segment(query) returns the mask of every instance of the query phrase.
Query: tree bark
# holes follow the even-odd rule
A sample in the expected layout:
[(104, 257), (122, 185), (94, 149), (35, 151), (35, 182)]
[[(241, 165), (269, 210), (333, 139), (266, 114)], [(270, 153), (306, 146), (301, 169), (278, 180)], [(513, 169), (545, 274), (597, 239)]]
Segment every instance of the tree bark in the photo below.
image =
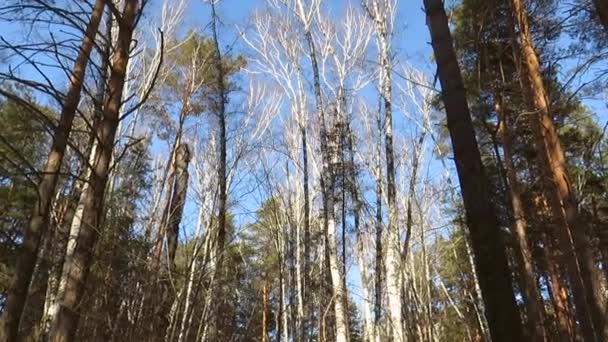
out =
[(227, 199), (227, 144), (226, 121), (226, 105), (228, 102), (228, 90), (225, 83), (225, 71), (223, 67), (217, 27), (218, 18), (216, 12), (215, 3), (211, 1), (212, 19), (212, 30), (214, 49), (214, 61), (217, 74), (216, 87), (217, 85), (217, 93), (214, 98), (213, 109), (218, 120), (219, 134), (218, 184), (219, 190), (218, 213), (218, 225), (216, 245), (216, 280), (213, 292), (213, 297), (218, 302), (212, 310), (210, 319), (211, 335), (214, 338), (219, 338), (217, 335), (217, 309), (222, 306), (226, 298), (223, 290), (224, 258), (224, 252), (226, 240)]
[(156, 241), (153, 249), (152, 268), (155, 269), (160, 265), (160, 261), (165, 240), (169, 235), (167, 222), (169, 222), (171, 213), (170, 211), (174, 193), (173, 192), (178, 172), (178, 150), (183, 145), (181, 142), (182, 140), (183, 128), (186, 117), (186, 110), (183, 106), (179, 116), (178, 127), (175, 138), (170, 153), (170, 157), (166, 166), (168, 177), (166, 178), (166, 184), (167, 192), (165, 200), (165, 204), (161, 215), (159, 228), (157, 232)]
[(24, 230), (23, 242), (17, 262), (15, 279), (8, 294), (7, 302), (0, 324), (0, 338), (11, 341), (17, 338), (21, 316), (23, 312), (28, 289), (36, 262), (36, 258), (42, 237), (48, 229), (50, 207), (55, 193), (60, 171), (73, 122), (80, 99), (87, 66), (105, 7), (105, 0), (96, 0), (82, 42), (81, 46), (70, 76), (69, 87), (61, 111), (58, 124), (53, 131), (53, 142), (37, 190), (37, 199), (28, 225)]
[(321, 126), (321, 146), (323, 163), (322, 167), (323, 171), (321, 188), (323, 192), (323, 217), (326, 234), (330, 273), (334, 297), (334, 307), (336, 322), (336, 342), (349, 342), (348, 321), (346, 307), (346, 290), (343, 285), (337, 254), (334, 199), (334, 181), (333, 173), (329, 166), (330, 164), (326, 121), (322, 101), (319, 69), (314, 42), (310, 30), (306, 30), (305, 37), (309, 50), (313, 72), (315, 99), (317, 111), (320, 116)]
[(363, 340), (367, 342), (373, 342), (374, 338), (374, 325), (372, 319), (370, 288), (370, 279), (368, 273), (368, 269), (365, 261), (366, 257), (365, 242), (361, 230), (361, 222), (360, 217), (363, 207), (363, 203), (360, 194), (357, 178), (355, 164), (355, 155), (353, 138), (349, 135), (348, 140), (348, 148), (350, 167), (350, 171), (347, 175), (348, 179), (348, 185), (353, 203), (354, 228), (356, 233), (357, 245), (357, 261), (359, 268), (363, 299), (362, 309), (363, 313)]
[[(484, 341), (490, 341), (491, 338), (488, 326), (485, 303), (484, 305), (479, 279), (475, 265), (474, 257), (470, 241), (471, 241), (470, 234), (466, 229), (463, 221), (459, 227), (463, 230), (464, 236), (464, 244), (468, 263), (471, 267), (472, 285), (473, 285), (469, 292), (470, 299), (475, 316), (478, 329), (480, 333), (479, 340)], [(452, 252), (456, 253), (454, 248)], [(462, 221), (462, 217), (458, 219)]]
[(303, 263), (303, 278), (301, 281), (301, 296), (304, 302), (301, 332), (301, 341), (307, 341), (308, 339), (310, 326), (310, 315), (312, 311), (312, 301), (309, 295), (310, 291), (310, 234), (310, 202), (309, 185), (308, 162), (308, 155), (307, 132), (306, 127), (302, 123), (301, 130), (302, 141), (303, 175), (304, 201), (304, 229), (303, 254), (301, 262)]
[(179, 228), (181, 223), (186, 197), (188, 186), (188, 165), (191, 157), (189, 148), (187, 144), (180, 144), (175, 151), (175, 165), (172, 186), (168, 195), (169, 199), (166, 210), (168, 214), (165, 221), (161, 223), (163, 225), (161, 230), (165, 233), (166, 245), (166, 253), (160, 256), (162, 268), (161, 273), (163, 273), (160, 285), (160, 294), (161, 298), (154, 298), (157, 323), (153, 328), (154, 331), (166, 331), (170, 324), (170, 320), (165, 318), (166, 311), (175, 300), (175, 296), (170, 279), (171, 279), (175, 269), (174, 263), (176, 251), (178, 246)]
[(400, 231), (398, 223), (396, 197), (394, 154), (393, 142), (392, 101), (392, 86), (390, 52), (390, 33), (386, 15), (382, 12), (386, 9), (380, 7), (379, 0), (373, 0), (371, 8), (366, 8), (370, 17), (374, 21), (379, 52), (380, 84), (380, 95), (382, 99), (382, 105), (384, 109), (385, 149), (387, 188), (388, 221), (387, 232), (386, 261), (386, 285), (388, 304), (388, 309), (393, 341), (398, 342), (405, 342), (401, 300), (401, 284), (402, 280), (401, 273)]
[(176, 158), (175, 181), (174, 186), (172, 190), (171, 201), (169, 205), (169, 215), (165, 224), (167, 227), (165, 230), (167, 234), (167, 263), (166, 268), (169, 272), (174, 269), (174, 264), (175, 254), (178, 246), (179, 228), (182, 218), (188, 187), (188, 181), (189, 177), (188, 170), (188, 165), (191, 157), (189, 148), (187, 144), (180, 144), (176, 152)]
[[(84, 208), (85, 193), (87, 192), (90, 186), (88, 182), (84, 182), (76, 185), (83, 188), (79, 190), (80, 195), (70, 221), (70, 225), (64, 252), (61, 261), (58, 283), (55, 291), (50, 299), (51, 305), (46, 318), (48, 327), (46, 329), (48, 335), (59, 310), (59, 304), (58, 300), (63, 297), (66, 289), (66, 284), (70, 270), (70, 264), (66, 261), (73, 257), (74, 252), (82, 223), (82, 216)], [(88, 157), (88, 164), (85, 163), (84, 179), (90, 179), (92, 170), (87, 165), (93, 165), (95, 156), (98, 149), (98, 145), (96, 140), (91, 138), (91, 145)]]
[(136, 19), (139, 13), (139, 0), (126, 0), (121, 18), (117, 18), (119, 22), (119, 29), (117, 44), (112, 62), (108, 93), (104, 104), (103, 117), (98, 129), (99, 147), (96, 152), (89, 181), (89, 186), (84, 193), (84, 206), (80, 232), (73, 256), (65, 261), (68, 265), (69, 271), (66, 282), (66, 289), (63, 298), (59, 298), (59, 310), (53, 323), (50, 338), (52, 342), (69, 341), (74, 340), (79, 318), (79, 306), (84, 293), (86, 281), (92, 265), (93, 251), (101, 228), (103, 199), (107, 181), (117, 127), (119, 120), (119, 112), (122, 102), (122, 94), (129, 57), (130, 47)]
[(387, 43), (383, 41), (381, 50), (382, 86), (382, 96), (384, 101), (385, 119), (385, 150), (387, 174), (387, 204), (389, 213), (387, 231), (386, 276), (388, 302), (393, 334), (393, 341), (398, 342), (405, 341), (405, 336), (403, 332), (403, 319), (402, 315), (400, 291), (401, 287), (400, 256), (400, 237), (397, 214), (395, 175), (392, 125), (392, 107), (391, 84), (389, 57), (389, 53)]
[(513, 161), (512, 144), (510, 132), (509, 119), (502, 95), (497, 95), (496, 108), (500, 118), (499, 131), (502, 142), (507, 180), (507, 186), (513, 219), (512, 227), (517, 243), (516, 251), (519, 255), (523, 268), (520, 273), (520, 276), (523, 280), (523, 286), (522, 290), (525, 294), (526, 299), (525, 303), (528, 316), (529, 331), (535, 341), (547, 341), (547, 333), (545, 329), (545, 313), (544, 306), (538, 285), (536, 280), (531, 248), (528, 242), (528, 225), (526, 220), (520, 193), (516, 170)]
[(574, 327), (576, 323), (571, 313), (569, 304), (568, 291), (560, 271), (559, 262), (559, 258), (555, 255), (557, 250), (552, 238), (549, 234), (545, 233), (543, 239), (547, 247), (543, 249), (546, 265), (546, 274), (548, 279), (551, 295), (553, 305), (557, 322), (556, 322), (560, 339), (564, 341), (573, 341), (575, 336)]
[(523, 341), (523, 330), (514, 296), (505, 249), (498, 220), (492, 204), (490, 185), (484, 170), (470, 115), (464, 86), (453, 45), (447, 17), (442, 0), (425, 0), (424, 4), (438, 70), (438, 74), (442, 90), (442, 99), (446, 109), (448, 127), (452, 142), (457, 172), (459, 177), (468, 226), (475, 255), (475, 263), (485, 304), (490, 332), (494, 341)]
[(530, 95), (533, 108), (536, 112), (536, 117), (531, 118), (535, 134), (539, 165), (545, 185), (545, 190), (552, 217), (568, 271), (578, 319), (584, 336), (588, 341), (603, 340), (606, 334), (603, 330), (604, 316), (600, 284), (594, 281), (595, 274), (599, 272), (595, 264), (585, 227), (579, 219), (578, 206), (568, 171), (564, 152), (550, 112), (547, 94), (541, 72), (539, 59), (534, 49), (526, 11), (521, 0), (511, 0), (512, 9), (519, 30), (518, 35), (522, 59), (521, 77), (524, 81), (524, 91)]
[(376, 199), (375, 236), (375, 280), (374, 303), (374, 334), (376, 342), (380, 342), (381, 329), (380, 325), (382, 316), (382, 296), (384, 267), (383, 260), (382, 230), (383, 226), (382, 213), (382, 193), (383, 187), (381, 177), (381, 162), (380, 158), (381, 152), (381, 143), (380, 139), (381, 133), (381, 114), (379, 109), (378, 113), (377, 122), (378, 140), (376, 144), (376, 160), (375, 171), (376, 191), (375, 195)]
[(596, 13), (600, 22), (606, 31), (608, 32), (608, 2), (604, 0), (593, 0), (593, 3), (595, 7), (596, 11)]

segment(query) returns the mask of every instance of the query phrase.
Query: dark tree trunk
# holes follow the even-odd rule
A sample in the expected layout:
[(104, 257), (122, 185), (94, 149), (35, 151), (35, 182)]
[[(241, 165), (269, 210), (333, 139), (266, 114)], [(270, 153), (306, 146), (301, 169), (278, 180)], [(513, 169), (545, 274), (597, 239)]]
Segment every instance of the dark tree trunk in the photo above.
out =
[(155, 303), (150, 303), (155, 309), (157, 322), (152, 328), (152, 334), (158, 336), (160, 331), (167, 334), (169, 340), (173, 339), (173, 331), (169, 332), (167, 330), (171, 325), (171, 320), (169, 316), (172, 303), (176, 300), (174, 290), (171, 285), (170, 278), (178, 276), (175, 273), (175, 256), (178, 245), (179, 231), (187, 193), (189, 176), (188, 171), (188, 165), (191, 157), (189, 148), (187, 144), (180, 144), (177, 148), (174, 156), (175, 160), (172, 186), (169, 190), (169, 199), (166, 210), (168, 214), (162, 225), (162, 230), (165, 234), (167, 248), (166, 253), (161, 255), (159, 260), (163, 266), (160, 273), (162, 278), (159, 284), (160, 288), (160, 298), (153, 298)]
[(167, 232), (168, 260), (170, 264), (166, 265), (167, 270), (175, 269), (173, 265), (178, 244), (179, 230), (180, 226), (187, 193), (189, 176), (188, 171), (188, 166), (191, 157), (189, 148), (187, 144), (181, 144), (176, 151), (176, 158), (175, 181), (172, 193), (169, 209), (169, 215), (166, 223), (167, 227), (166, 232)]
[(308, 162), (308, 155), (307, 132), (306, 128), (303, 123), (300, 128), (302, 139), (303, 177), (304, 199), (304, 235), (303, 268), (304, 276), (302, 282), (302, 297), (304, 301), (304, 316), (302, 320), (301, 335), (301, 341), (308, 341), (309, 332), (311, 321), (310, 315), (311, 315), (313, 308), (313, 302), (310, 297), (310, 284), (311, 284), (309, 272), (310, 272), (310, 203), (309, 185)]
[(218, 211), (218, 224), (216, 242), (216, 267), (215, 271), (216, 275), (213, 289), (214, 297), (218, 302), (215, 306), (211, 313), (210, 329), (212, 338), (219, 338), (217, 322), (216, 316), (218, 316), (217, 309), (225, 305), (226, 297), (223, 289), (222, 280), (224, 276), (224, 252), (226, 240), (227, 198), (227, 143), (226, 120), (226, 105), (228, 102), (228, 91), (225, 81), (225, 71), (223, 67), (221, 49), (220, 51), (217, 24), (218, 20), (214, 3), (211, 3), (212, 17), (212, 31), (214, 47), (214, 61), (217, 74), (216, 86), (217, 88), (217, 93), (214, 98), (213, 109), (218, 120), (219, 132), (219, 150), (218, 173), (219, 192)]
[(156, 269), (159, 267), (163, 246), (164, 239), (168, 236), (169, 232), (167, 231), (168, 227), (167, 223), (171, 214), (170, 209), (173, 202), (173, 192), (178, 172), (178, 149), (183, 145), (181, 142), (182, 140), (183, 128), (186, 117), (186, 112), (185, 108), (182, 108), (179, 117), (178, 127), (175, 139), (172, 146), (169, 160), (166, 167), (168, 171), (169, 176), (166, 180), (167, 193), (164, 208), (162, 213), (153, 251), (152, 269)]
[(606, 31), (608, 32), (608, 1), (604, 0), (593, 0), (593, 3), (595, 7), (596, 11), (596, 13), (600, 22)]
[(457, 171), (459, 177), (468, 226), (475, 256), (475, 263), (486, 308), (486, 313), (491, 335), (494, 341), (523, 341), (523, 330), (518, 310), (515, 301), (505, 249), (498, 220), (492, 204), (490, 184), (483, 167), (470, 115), (464, 86), (453, 45), (446, 14), (441, 0), (425, 0), (424, 5), (438, 69), (438, 74), (442, 90), (442, 99), (445, 107)]

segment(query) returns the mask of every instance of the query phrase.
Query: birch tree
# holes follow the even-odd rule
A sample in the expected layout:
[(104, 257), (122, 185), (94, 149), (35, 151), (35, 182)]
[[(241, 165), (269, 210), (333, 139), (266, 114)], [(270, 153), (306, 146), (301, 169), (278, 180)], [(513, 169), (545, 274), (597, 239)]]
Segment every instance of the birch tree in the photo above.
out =
[(374, 0), (370, 2), (364, 1), (363, 6), (374, 24), (378, 53), (379, 91), (383, 102), (384, 120), (385, 148), (387, 187), (387, 201), (389, 213), (387, 231), (386, 262), (386, 287), (393, 340), (400, 342), (405, 340), (400, 294), (401, 282), (399, 250), (400, 250), (400, 232), (397, 214), (395, 175), (395, 167), (393, 141), (393, 120), (391, 55), (391, 39), (396, 6), (395, 1), (385, 1)]

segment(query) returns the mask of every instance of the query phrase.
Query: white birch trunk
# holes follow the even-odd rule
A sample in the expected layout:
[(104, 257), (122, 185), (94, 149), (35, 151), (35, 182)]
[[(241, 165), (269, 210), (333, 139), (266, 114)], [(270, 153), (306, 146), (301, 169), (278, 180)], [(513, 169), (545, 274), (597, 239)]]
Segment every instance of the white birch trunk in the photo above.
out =
[(464, 228), (465, 240), (464, 239), (467, 254), (471, 268), (471, 272), (472, 272), (475, 290), (475, 303), (476, 311), (482, 332), (483, 335), (487, 341), (491, 341), (490, 336), (488, 324), (486, 318), (485, 312), (485, 308), (482, 296), (474, 261), (474, 256), (470, 246), (468, 232)]
[[(192, 260), (190, 268), (189, 267), (188, 282), (186, 288), (184, 307), (181, 319), (180, 328), (177, 341), (182, 342), (186, 336), (185, 335), (189, 327), (190, 322), (189, 317), (190, 306), (193, 287), (195, 279), (196, 271), (198, 267), (198, 255), (200, 248), (200, 234), (202, 230), (204, 213), (204, 205), (199, 206), (196, 240), (192, 255)], [(198, 170), (196, 174), (200, 176)], [(185, 326), (188, 325), (188, 328)]]
[(371, 3), (364, 1), (364, 6), (375, 25), (379, 59), (379, 77), (381, 97), (384, 103), (385, 117), (385, 131), (387, 170), (387, 199), (389, 215), (386, 252), (386, 286), (388, 303), (389, 321), (394, 342), (404, 342), (405, 338), (402, 326), (403, 322), (402, 312), (401, 285), (402, 279), (400, 269), (400, 237), (397, 216), (395, 182), (394, 155), (393, 149), (391, 75), (390, 46), (390, 37), (392, 33), (392, 22), (395, 11), (395, 2), (391, 0), (372, 0)]
[(363, 298), (363, 309), (364, 331), (363, 338), (364, 336), (364, 341), (373, 342), (375, 329), (374, 328), (372, 317), (371, 299), (369, 285), (370, 284), (367, 272), (367, 267), (365, 261), (365, 251), (363, 238), (360, 232), (357, 233), (357, 260), (360, 273)]
[[(50, 333), (51, 323), (54, 321), (59, 309), (59, 299), (63, 297), (65, 290), (69, 265), (66, 261), (73, 255), (80, 229), (82, 220), (82, 216), (84, 208), (83, 198), (89, 186), (88, 182), (84, 182), (82, 185), (82, 189), (80, 198), (70, 225), (70, 230), (61, 274), (56, 292), (51, 292), (48, 297), (49, 307), (44, 323), (44, 329), (46, 333)], [(88, 165), (93, 165), (98, 146), (97, 139), (94, 143), (89, 156)], [(90, 179), (91, 169), (87, 166), (87, 170), (85, 179)]]
[(328, 235), (329, 245), (328, 243), (329, 253), (330, 271), (334, 293), (334, 306), (336, 321), (336, 342), (346, 342), (349, 340), (348, 335), (348, 314), (345, 307), (346, 301), (346, 291), (342, 279), (341, 270), (337, 255), (335, 219), (331, 216), (328, 220)]

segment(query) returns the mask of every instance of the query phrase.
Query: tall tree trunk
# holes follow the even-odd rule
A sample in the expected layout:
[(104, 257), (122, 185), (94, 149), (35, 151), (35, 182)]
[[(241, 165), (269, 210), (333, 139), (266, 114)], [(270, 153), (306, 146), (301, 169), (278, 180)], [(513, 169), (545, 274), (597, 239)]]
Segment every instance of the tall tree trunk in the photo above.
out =
[(403, 326), (401, 291), (401, 284), (402, 280), (401, 273), (400, 231), (398, 223), (396, 197), (395, 174), (393, 139), (392, 104), (392, 85), (390, 51), (390, 37), (388, 17), (384, 12), (387, 6), (381, 6), (378, 0), (373, 0), (371, 8), (366, 8), (370, 16), (374, 21), (379, 52), (380, 84), (380, 94), (384, 111), (385, 155), (386, 163), (388, 219), (386, 255), (386, 285), (390, 323), (394, 342), (405, 342), (405, 336)]
[[(46, 327), (46, 334), (49, 334), (53, 322), (58, 314), (60, 305), (59, 301), (65, 293), (68, 277), (70, 270), (70, 264), (66, 261), (73, 257), (81, 226), (84, 207), (85, 195), (90, 186), (88, 182), (83, 182), (83, 184), (77, 184), (76, 187), (82, 187), (78, 191), (80, 195), (70, 221), (69, 231), (65, 245), (65, 249), (62, 256), (57, 286), (55, 292), (51, 293), (49, 300), (51, 304), (46, 319), (48, 327)], [(92, 170), (87, 165), (93, 165), (96, 152), (99, 147), (95, 139), (90, 140), (91, 145), (88, 157), (88, 163), (85, 163), (84, 179), (90, 179)], [(91, 134), (96, 134), (96, 131)]]
[(66, 271), (65, 258), (72, 255), (80, 227), (83, 207), (84, 193), (90, 185), (84, 180), (89, 179), (92, 169), (88, 166), (93, 164), (96, 151), (98, 147), (96, 132), (103, 114), (103, 106), (109, 75), (110, 54), (112, 47), (112, 15), (108, 9), (105, 20), (105, 41), (100, 70), (100, 76), (97, 84), (94, 113), (85, 152), (80, 163), (80, 179), (75, 182), (68, 215), (65, 222), (70, 224), (66, 234), (57, 241), (56, 246), (58, 253), (55, 269), (49, 274), (45, 310), (42, 323), (44, 336), (47, 337), (50, 332), (51, 325), (55, 318), (58, 311), (58, 305), (57, 298), (62, 297), (65, 287)]
[(604, 323), (603, 300), (599, 283), (593, 280), (598, 272), (585, 227), (579, 219), (577, 201), (567, 169), (567, 164), (557, 131), (550, 113), (547, 94), (541, 72), (539, 59), (534, 49), (528, 23), (527, 13), (521, 0), (511, 0), (512, 9), (519, 29), (518, 35), (522, 59), (521, 78), (525, 80), (525, 92), (529, 93), (536, 115), (532, 120), (536, 138), (536, 147), (538, 154), (539, 167), (543, 175), (546, 194), (552, 214), (553, 220), (568, 271), (578, 319), (585, 338), (590, 341), (604, 339), (606, 333), (602, 329)]
[(56, 190), (56, 186), (76, 111), (81, 97), (81, 92), (89, 59), (103, 14), (106, 0), (96, 0), (82, 42), (81, 46), (70, 76), (68, 91), (64, 100), (58, 123), (53, 132), (53, 142), (37, 190), (37, 198), (30, 221), (24, 231), (23, 241), (17, 262), (15, 279), (9, 292), (5, 309), (0, 324), (0, 339), (13, 340), (17, 338), (21, 316), (23, 312), (28, 289), (36, 262), (36, 258), (42, 237), (48, 229), (50, 206)]
[(381, 153), (381, 143), (380, 139), (382, 130), (381, 117), (381, 113), (379, 108), (377, 119), (377, 130), (378, 134), (375, 153), (377, 158), (375, 168), (375, 173), (376, 191), (375, 195), (376, 199), (375, 236), (375, 272), (374, 311), (374, 334), (376, 342), (380, 342), (381, 329), (380, 325), (382, 316), (382, 296), (384, 267), (383, 260), (382, 230), (383, 226), (382, 213), (382, 194), (383, 186), (381, 178), (382, 178), (381, 161), (380, 157)]
[[(195, 298), (197, 293), (199, 293), (201, 286), (200, 282), (196, 278), (196, 273), (199, 268), (199, 262), (201, 249), (203, 249), (203, 257), (207, 252), (209, 234), (208, 236), (207, 234), (201, 243), (201, 236), (205, 207), (201, 204), (198, 209), (198, 215), (197, 229), (192, 256), (187, 276), (186, 291), (184, 303), (184, 307), (177, 341), (181, 342), (188, 338), (192, 320), (194, 314), (191, 314), (191, 309), (193, 302), (193, 297)], [(198, 179), (201, 179), (200, 174), (197, 168)], [(209, 232), (209, 226), (206, 231)]]
[(320, 76), (315, 47), (312, 35), (310, 30), (306, 30), (305, 37), (309, 50), (313, 72), (315, 99), (317, 111), (320, 116), (321, 126), (321, 145), (323, 164), (322, 169), (321, 186), (323, 193), (323, 216), (327, 242), (327, 248), (329, 260), (329, 268), (334, 295), (334, 307), (336, 322), (336, 342), (346, 342), (349, 340), (348, 325), (348, 320), (346, 308), (346, 290), (343, 285), (337, 254), (337, 249), (334, 200), (334, 178), (332, 170), (330, 168), (330, 158), (328, 146), (327, 125), (322, 102)]
[[(76, 182), (76, 196), (74, 197), (75, 207), (72, 211), (69, 221), (69, 231), (63, 243), (59, 244), (62, 249), (56, 280), (57, 285), (50, 294), (48, 300), (50, 304), (45, 323), (45, 338), (49, 336), (51, 328), (59, 310), (59, 304), (58, 299), (63, 297), (69, 272), (69, 264), (64, 261), (71, 258), (75, 249), (82, 222), (82, 215), (84, 208), (84, 194), (90, 186), (87, 181), (93, 171), (90, 165), (94, 164), (97, 151), (99, 147), (98, 140), (98, 133), (99, 125), (103, 116), (103, 109), (110, 72), (109, 68), (111, 52), (115, 39), (112, 33), (116, 28), (113, 22), (113, 17), (111, 10), (107, 8), (105, 19), (105, 30), (103, 42), (103, 49), (100, 65), (94, 104), (94, 111), (86, 149), (82, 156), (87, 159), (81, 161), (81, 176)], [(110, 186), (106, 189), (111, 189), (111, 184), (115, 175), (115, 171), (109, 175)], [(94, 337), (97, 333), (97, 327), (93, 332)], [(106, 216), (105, 211), (102, 215)]]
[(187, 144), (180, 144), (176, 152), (176, 159), (175, 180), (174, 185), (172, 190), (171, 201), (169, 205), (169, 214), (166, 222), (164, 224), (168, 227), (165, 229), (167, 236), (167, 263), (166, 268), (169, 272), (174, 269), (174, 264), (175, 254), (178, 246), (179, 228), (182, 218), (188, 187), (188, 182), (189, 176), (188, 171), (188, 167), (191, 157), (190, 150)]
[(381, 58), (381, 63), (383, 78), (382, 82), (385, 116), (385, 150), (387, 173), (387, 204), (389, 213), (387, 231), (386, 273), (387, 293), (389, 309), (393, 331), (393, 341), (398, 342), (406, 341), (402, 326), (403, 322), (400, 292), (401, 287), (400, 258), (400, 235), (397, 214), (394, 156), (393, 149), (392, 116), (390, 64), (388, 64), (388, 51), (386, 51), (386, 55)]
[[(368, 268), (365, 261), (366, 259), (365, 241), (361, 232), (361, 221), (360, 217), (363, 206), (358, 185), (355, 162), (354, 139), (349, 133), (348, 140), (348, 148), (350, 169), (347, 174), (348, 180), (348, 185), (353, 203), (354, 228), (356, 233), (357, 255), (357, 261), (360, 273), (363, 298), (363, 321), (364, 325), (363, 338), (364, 342), (373, 342), (374, 330), (374, 325), (372, 319), (370, 288), (370, 281), (368, 273)], [(347, 130), (350, 132), (350, 128)]]
[(178, 246), (179, 228), (181, 223), (186, 197), (188, 186), (188, 165), (191, 157), (189, 148), (187, 144), (180, 144), (177, 148), (175, 154), (175, 170), (172, 176), (174, 180), (168, 194), (169, 198), (166, 209), (168, 213), (165, 221), (161, 223), (162, 225), (161, 231), (165, 232), (166, 246), (165, 253), (160, 256), (162, 266), (161, 273), (164, 273), (160, 284), (160, 298), (154, 298), (155, 303), (155, 318), (158, 318), (157, 324), (152, 329), (157, 332), (165, 332), (169, 326), (170, 320), (166, 319), (165, 315), (172, 302), (175, 301), (171, 279), (175, 269), (174, 261), (176, 252)]
[(290, 322), (289, 330), (292, 334), (292, 339), (297, 339), (299, 335), (300, 321), (300, 317), (297, 312), (299, 304), (296, 300), (298, 285), (296, 272), (297, 254), (296, 248), (299, 242), (299, 231), (295, 219), (295, 212), (291, 194), (291, 176), (288, 159), (286, 162), (286, 169), (287, 187), (290, 193), (287, 199), (287, 227), (288, 231), (287, 246), (287, 257), (289, 268), (288, 273), (289, 287), (289, 324)]
[(545, 329), (545, 312), (544, 307), (536, 279), (531, 247), (528, 242), (528, 227), (519, 190), (519, 184), (515, 167), (513, 161), (512, 144), (510, 132), (509, 119), (502, 95), (497, 95), (496, 109), (500, 117), (499, 132), (501, 136), (504, 156), (504, 163), (508, 182), (507, 185), (513, 219), (513, 230), (517, 244), (516, 250), (523, 266), (520, 275), (523, 281), (523, 286), (522, 290), (525, 294), (528, 317), (529, 331), (535, 341), (547, 341), (547, 333)]
[(424, 4), (442, 91), (442, 99), (446, 110), (448, 126), (452, 142), (457, 172), (459, 177), (468, 226), (475, 255), (475, 262), (491, 334), (494, 341), (523, 341), (523, 330), (518, 310), (515, 301), (505, 249), (498, 220), (492, 204), (490, 185), (484, 170), (470, 115), (464, 86), (453, 45), (447, 17), (441, 0), (424, 0)]
[(218, 310), (226, 300), (223, 288), (224, 262), (224, 252), (226, 240), (227, 196), (227, 143), (226, 120), (226, 105), (228, 102), (228, 90), (225, 83), (225, 71), (222, 62), (222, 55), (219, 45), (219, 41), (217, 25), (218, 18), (216, 13), (215, 2), (211, 2), (212, 18), (212, 31), (214, 47), (214, 60), (217, 76), (216, 82), (217, 90), (213, 105), (213, 109), (218, 119), (219, 133), (219, 138), (218, 182), (219, 190), (218, 213), (218, 225), (216, 245), (216, 280), (213, 292), (213, 298), (218, 302), (212, 310), (210, 319), (211, 333), (212, 338), (218, 338), (217, 333), (217, 320)]
[[(414, 206), (417, 179), (419, 164), (426, 135), (426, 131), (423, 131), (418, 140), (413, 151), (412, 156), (411, 174), (409, 182), (409, 186), (406, 207), (406, 221), (405, 236), (401, 252), (401, 266), (400, 271), (402, 275), (401, 292), (403, 302), (406, 306), (407, 280), (408, 276), (407, 261), (410, 249), (411, 234), (413, 227), (413, 204)], [(406, 324), (406, 327), (413, 322), (410, 318)], [(425, 257), (423, 257), (426, 266), (429, 266)], [(411, 333), (412, 329), (407, 328), (408, 333)], [(423, 246), (423, 252), (425, 249), (423, 244)], [(430, 305), (430, 300), (427, 304)]]
[(367, 271), (367, 266), (365, 262), (365, 247), (364, 249), (365, 242), (362, 236), (359, 225), (359, 214), (356, 214), (355, 221), (355, 229), (357, 236), (357, 261), (360, 271), (360, 275), (363, 299), (362, 309), (363, 313), (363, 340), (367, 342), (372, 342), (374, 339), (374, 325), (372, 321), (371, 308), (371, 300), (369, 286), (369, 277)]
[(186, 111), (183, 107), (179, 115), (178, 127), (175, 138), (170, 153), (170, 157), (165, 168), (168, 172), (168, 176), (166, 179), (166, 186), (167, 190), (164, 207), (161, 215), (159, 228), (157, 232), (156, 241), (153, 249), (152, 268), (155, 269), (160, 265), (161, 257), (164, 244), (170, 232), (167, 232), (169, 219), (171, 214), (170, 209), (173, 202), (173, 191), (178, 172), (178, 150), (183, 147), (182, 140), (183, 128), (186, 116)]
[(301, 279), (302, 286), (300, 290), (304, 303), (303, 312), (301, 331), (301, 341), (303, 342), (308, 340), (310, 326), (311, 322), (310, 315), (312, 311), (312, 301), (310, 295), (310, 242), (310, 203), (309, 184), (308, 161), (307, 131), (304, 123), (300, 127), (302, 139), (303, 177), (304, 199), (304, 227), (303, 254), (301, 262), (303, 263), (303, 279)]
[(110, 162), (112, 157), (115, 135), (119, 120), (119, 112), (122, 102), (122, 93), (129, 57), (130, 47), (136, 19), (139, 13), (139, 0), (125, 0), (124, 10), (119, 20), (119, 29), (117, 44), (112, 62), (108, 93), (104, 104), (103, 117), (98, 129), (99, 147), (96, 152), (89, 181), (89, 186), (84, 193), (84, 207), (80, 232), (73, 256), (65, 261), (69, 266), (69, 272), (66, 282), (66, 289), (63, 298), (59, 298), (59, 309), (51, 331), (50, 340), (54, 342), (74, 340), (79, 318), (80, 305), (84, 292), (86, 281), (91, 268), (94, 248), (101, 228), (103, 199), (108, 177)]
[(421, 300), (426, 301), (423, 312), (424, 311), (426, 322), (425, 333), (428, 341), (435, 341), (435, 337), (432, 304), (432, 280), (426, 248), (425, 236), (424, 227), (421, 227), (420, 233), (421, 253), (421, 257), (424, 267), (424, 273), (423, 277), (425, 285), (425, 298)]
[(553, 237), (547, 233), (543, 233), (543, 241), (547, 247), (543, 249), (546, 266), (546, 272), (552, 301), (557, 322), (556, 321), (559, 336), (561, 341), (572, 341), (575, 336), (574, 327), (576, 323), (571, 313), (568, 296), (568, 291), (560, 271), (559, 263), (559, 259), (555, 254), (558, 249), (553, 241)]
[[(471, 266), (472, 288), (468, 291), (473, 311), (475, 312), (476, 324), (480, 333), (479, 340), (486, 341), (490, 341), (491, 338), (488, 326), (485, 304), (484, 305), (479, 279), (475, 265), (474, 257), (470, 241), (470, 233), (467, 231), (463, 221), (461, 224), (461, 228), (464, 234), (464, 242), (468, 264)], [(462, 221), (462, 217), (458, 219)], [(456, 254), (455, 250), (452, 251)]]
[[(167, 279), (170, 275), (172, 268), (173, 258), (168, 258), (168, 252), (172, 246), (169, 242), (172, 235), (170, 231), (170, 223), (174, 218), (172, 210), (172, 205), (176, 203), (175, 198), (176, 194), (175, 189), (178, 175), (183, 174), (178, 165), (180, 156), (178, 154), (181, 148), (182, 154), (187, 146), (181, 143), (183, 132), (183, 128), (186, 117), (186, 110), (183, 106), (179, 114), (178, 125), (175, 137), (170, 150), (170, 156), (167, 161), (164, 170), (157, 199), (154, 203), (151, 217), (153, 218), (155, 210), (160, 204), (161, 198), (166, 187), (164, 206), (160, 216), (159, 223), (151, 253), (150, 264), (149, 266), (155, 277), (151, 291), (149, 291), (142, 296), (142, 300), (146, 303), (145, 307), (151, 309), (151, 319), (146, 322), (149, 336), (153, 336), (157, 335), (157, 331), (168, 328), (165, 315), (167, 307), (171, 302), (169, 298)], [(147, 227), (144, 235), (146, 238), (152, 229)], [(153, 221), (149, 221), (151, 227)], [(167, 303), (162, 301), (167, 299)], [(181, 213), (179, 219), (181, 222)], [(177, 227), (179, 230), (179, 221)]]
[[(333, 286), (334, 298), (333, 297), (335, 314), (336, 336), (336, 342), (349, 342), (348, 323), (348, 314), (346, 310), (346, 291), (342, 278), (338, 255), (337, 256), (336, 229), (335, 220), (332, 213), (328, 212), (328, 228), (327, 232), (329, 261), (331, 280)], [(328, 198), (333, 196), (333, 191), (327, 191), (329, 192), (326, 206), (328, 211), (333, 211), (333, 200)]]

